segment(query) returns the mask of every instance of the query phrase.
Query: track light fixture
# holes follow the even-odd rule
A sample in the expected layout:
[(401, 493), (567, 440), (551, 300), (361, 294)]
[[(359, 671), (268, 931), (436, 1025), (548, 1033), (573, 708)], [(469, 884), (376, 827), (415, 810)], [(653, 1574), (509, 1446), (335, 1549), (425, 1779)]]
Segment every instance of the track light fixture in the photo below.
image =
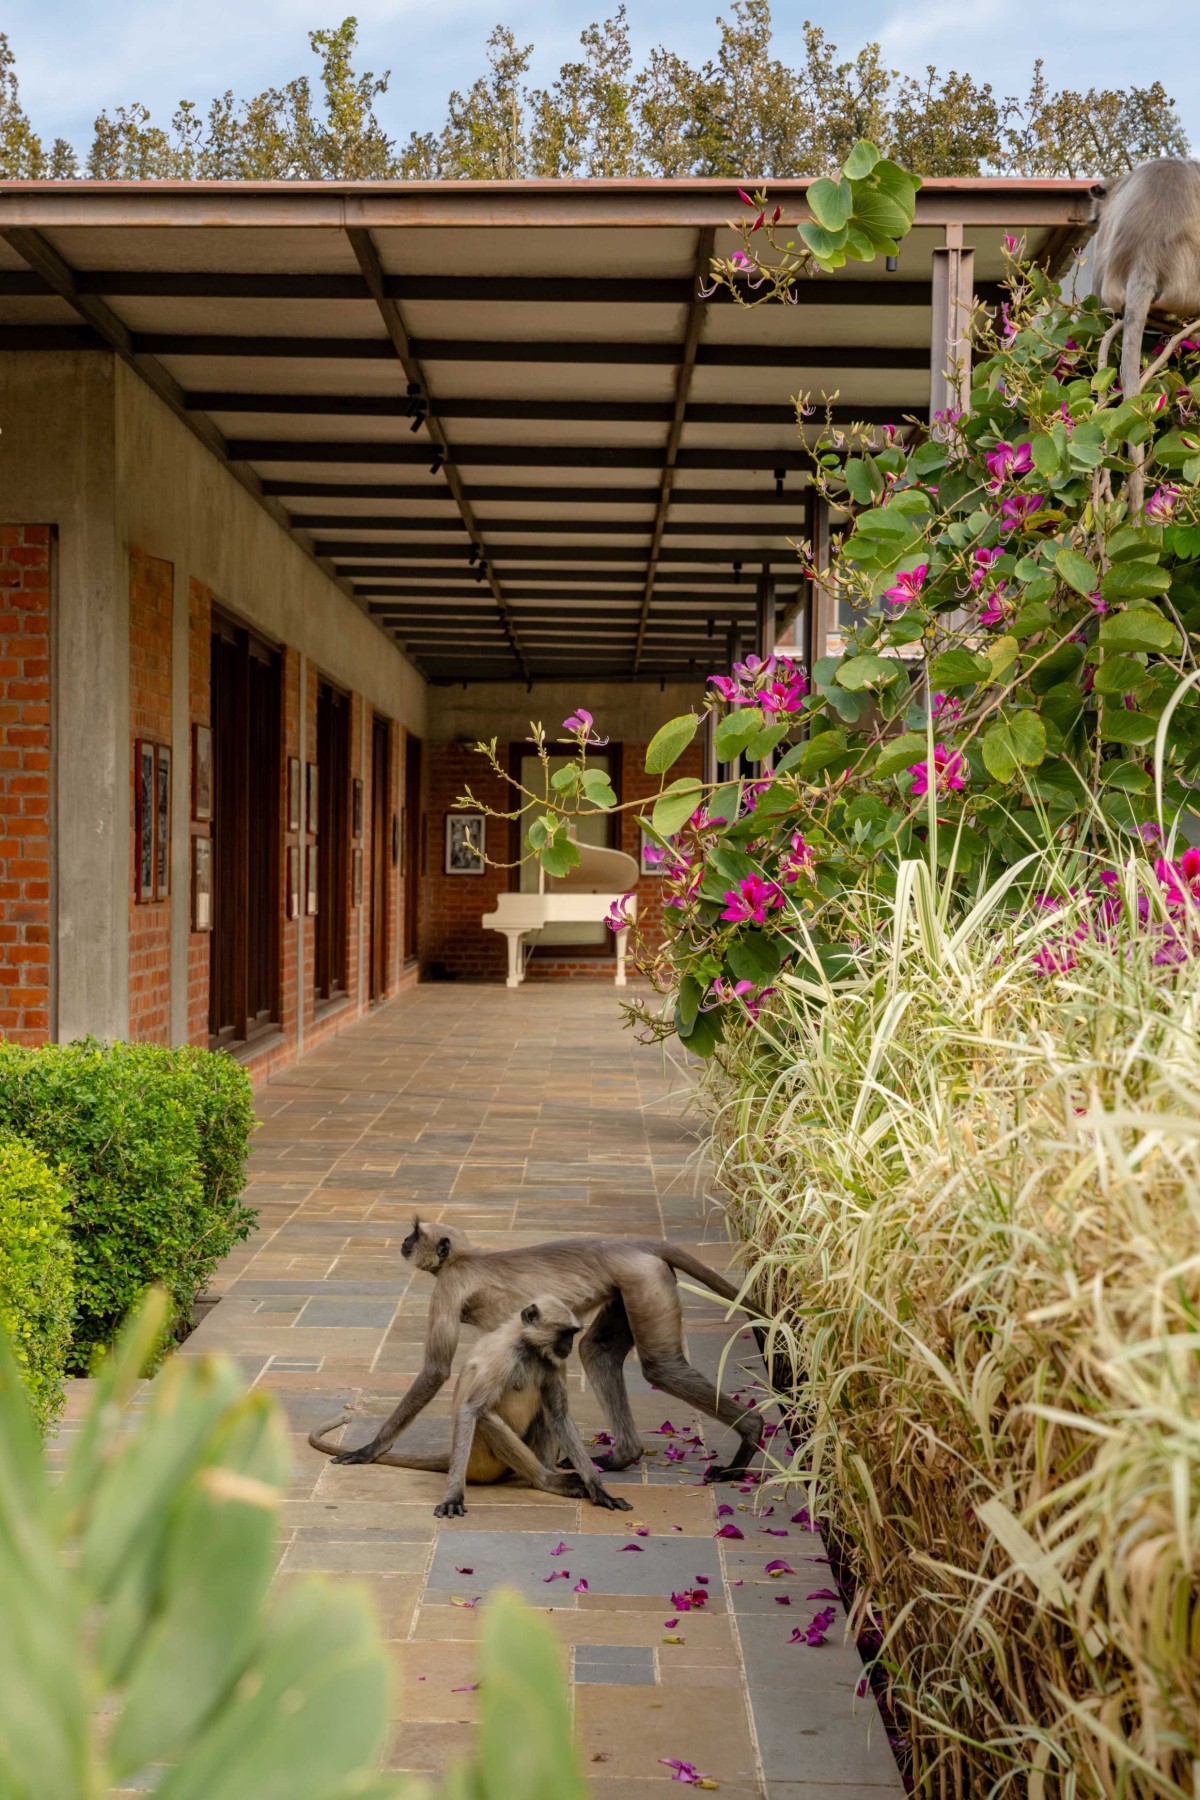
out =
[(707, 621), (707, 634), (709, 639), (713, 639), (715, 636), (716, 622), (714, 617), (710, 616)]
[(440, 450), (438, 450), (429, 466), (429, 474), (436, 475), (442, 470), (442, 459)]
[(777, 468), (774, 472), (775, 492), (777, 497), (783, 495), (786, 474), (786, 470)]
[(732, 565), (734, 574), (735, 585), (740, 585), (743, 564), (740, 560), (735, 560)]
[(886, 258), (885, 265), (887, 273), (893, 273), (897, 271), (898, 267), (898, 256), (891, 255)]

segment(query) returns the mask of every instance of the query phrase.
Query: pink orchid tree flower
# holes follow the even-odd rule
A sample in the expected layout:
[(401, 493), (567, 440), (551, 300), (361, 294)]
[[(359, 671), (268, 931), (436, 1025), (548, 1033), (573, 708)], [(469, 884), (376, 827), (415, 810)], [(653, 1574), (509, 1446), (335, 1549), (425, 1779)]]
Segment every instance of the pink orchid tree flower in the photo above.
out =
[(928, 574), (928, 564), (921, 564), (912, 570), (899, 574), (892, 587), (884, 591), (883, 598), (894, 607), (899, 608), (907, 607), (920, 598), (920, 593)]
[[(950, 749), (942, 743), (935, 743), (933, 750), (933, 774), (935, 791), (960, 790), (965, 786), (965, 762), (961, 752)], [(929, 765), (927, 761), (909, 766), (908, 771), (914, 777), (909, 792), (912, 799), (927, 795), (930, 786)]]
[(594, 721), (593, 716), (587, 709), (580, 707), (562, 722), (563, 729), (575, 735), (582, 745), (601, 747), (610, 742), (607, 737), (602, 738), (595, 734), (593, 729)]
[(986, 454), (984, 459), (992, 476), (989, 487), (993, 493), (1008, 483), (1021, 479), (1033, 470), (1031, 446), (1027, 442), (1015, 447), (1002, 440), (992, 452)]
[(752, 922), (758, 924), (765, 923), (767, 910), (781, 906), (784, 902), (784, 895), (778, 885), (753, 874), (744, 878), (737, 886), (724, 892), (725, 907), (720, 916), (723, 920), (735, 923)]

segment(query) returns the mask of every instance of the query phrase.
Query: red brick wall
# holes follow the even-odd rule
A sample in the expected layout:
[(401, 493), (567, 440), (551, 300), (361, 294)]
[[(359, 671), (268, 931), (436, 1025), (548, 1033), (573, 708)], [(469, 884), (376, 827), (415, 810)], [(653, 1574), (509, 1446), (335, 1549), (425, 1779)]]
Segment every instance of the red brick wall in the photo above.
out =
[(137, 901), (136, 844), (136, 741), (141, 738), (172, 748), (171, 672), (172, 652), (173, 565), (134, 548), (130, 554), (129, 577), (130, 709), (129, 1039), (166, 1043), (170, 1038), (170, 900)]
[[(469, 746), (448, 742), (427, 744), (429, 843), (429, 871), (422, 885), (422, 960), (426, 965), (439, 964), (450, 976), (467, 980), (504, 979), (507, 967), (507, 945), (503, 935), (480, 928), (481, 915), (495, 907), (498, 895), (514, 886), (513, 871), (489, 867), (482, 877), (443, 875), (445, 816), (468, 785), (480, 800), (502, 809), (511, 805), (510, 793)], [(533, 955), (526, 970), (530, 978), (574, 976), (614, 978), (614, 957), (610, 954), (575, 953), (569, 945)], [(648, 799), (658, 791), (660, 778), (644, 774), (646, 744), (630, 742), (621, 747), (621, 801)], [(640, 930), (652, 946), (661, 941), (662, 877), (642, 876), (636, 884)], [(639, 858), (640, 832), (633, 812), (619, 814), (617, 845), (629, 855)], [(488, 854), (502, 860), (508, 860), (507, 821), (488, 820)], [(694, 744), (671, 772), (671, 780), (683, 775), (703, 776), (702, 748)]]
[(49, 526), (0, 526), (0, 1034), (12, 1041), (29, 1045), (46, 1041), (50, 1028), (50, 623), (52, 530)]

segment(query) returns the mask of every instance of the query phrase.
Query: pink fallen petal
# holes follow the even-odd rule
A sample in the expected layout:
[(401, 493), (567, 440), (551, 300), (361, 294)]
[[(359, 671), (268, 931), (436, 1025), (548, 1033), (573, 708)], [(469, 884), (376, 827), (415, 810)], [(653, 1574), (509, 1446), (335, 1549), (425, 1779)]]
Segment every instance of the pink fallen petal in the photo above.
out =
[(719, 1539), (744, 1540), (744, 1534), (736, 1525), (728, 1522), (720, 1526), (714, 1535)]
[(573, 1591), (577, 1593), (585, 1593), (590, 1591), (588, 1582), (585, 1578), (581, 1578), (575, 1585)]
[(651, 1534), (648, 1526), (639, 1526), (634, 1528), (635, 1532), (635, 1536), (642, 1537), (647, 1537)]
[(455, 1572), (465, 1574), (470, 1574), (474, 1572), (472, 1566), (459, 1566), (455, 1565)]
[(571, 1548), (564, 1543), (560, 1541), (557, 1546), (550, 1551), (551, 1556), (557, 1557), (567, 1552)]
[(451, 1689), (452, 1693), (475, 1692), (480, 1684), (476, 1683), (457, 1687)]
[(777, 1605), (790, 1606), (791, 1600), (789, 1595), (778, 1595), (774, 1597)]
[(666, 1630), (674, 1630), (677, 1626), (679, 1622), (677, 1617), (663, 1621), (663, 1628)]
[(810, 1600), (815, 1600), (819, 1599), (839, 1601), (841, 1596), (835, 1591), (828, 1588), (824, 1588), (808, 1594), (806, 1598)]
[(717, 1511), (718, 1517), (725, 1516), (732, 1516), (734, 1512), (733, 1506), (727, 1503), (723, 1503), (718, 1506)]
[(708, 1585), (711, 1578), (706, 1575), (699, 1575), (695, 1577), (695, 1579), (699, 1585)]
[(770, 1577), (784, 1573), (795, 1573), (791, 1565), (782, 1559), (773, 1559), (765, 1564), (765, 1571)]
[(622, 1552), (631, 1552), (643, 1553), (643, 1546), (636, 1544), (627, 1544), (621, 1547)]
[(543, 1578), (543, 1584), (551, 1582), (557, 1579), (569, 1579), (570, 1573), (569, 1569), (552, 1572), (552, 1573)]
[(780, 1537), (787, 1537), (789, 1534), (788, 1530), (784, 1528), (762, 1528), (764, 1534)]

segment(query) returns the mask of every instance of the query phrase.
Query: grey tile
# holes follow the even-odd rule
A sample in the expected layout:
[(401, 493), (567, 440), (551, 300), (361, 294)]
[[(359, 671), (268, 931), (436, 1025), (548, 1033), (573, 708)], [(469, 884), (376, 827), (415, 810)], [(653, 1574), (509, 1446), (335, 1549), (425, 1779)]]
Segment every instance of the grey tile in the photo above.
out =
[(391, 1323), (395, 1313), (395, 1303), (391, 1301), (371, 1301), (347, 1297), (330, 1299), (315, 1298), (308, 1301), (297, 1324), (302, 1328), (386, 1327)]
[(622, 1664), (581, 1664), (577, 1662), (575, 1670), (575, 1683), (582, 1685), (623, 1685), (654, 1686), (656, 1682), (654, 1669)]
[[(542, 1532), (472, 1532), (469, 1528), (441, 1534), (429, 1578), (429, 1597), (461, 1591), (462, 1579), (454, 1574), (455, 1563), (472, 1565), (475, 1592), (503, 1584), (513, 1585), (538, 1605), (559, 1606), (574, 1605), (573, 1584), (585, 1577), (592, 1595), (661, 1596), (667, 1604), (672, 1591), (695, 1584), (696, 1575), (708, 1575), (715, 1594), (720, 1592), (720, 1568), (716, 1545), (711, 1540), (648, 1538), (640, 1551), (624, 1551), (621, 1536), (563, 1534), (570, 1547), (560, 1558), (549, 1555), (558, 1539)], [(545, 1579), (566, 1567), (571, 1580)]]
[(651, 1646), (598, 1644), (594, 1645), (581, 1645), (576, 1648), (576, 1667), (582, 1662), (604, 1664), (624, 1664), (631, 1667), (654, 1668), (654, 1650)]

